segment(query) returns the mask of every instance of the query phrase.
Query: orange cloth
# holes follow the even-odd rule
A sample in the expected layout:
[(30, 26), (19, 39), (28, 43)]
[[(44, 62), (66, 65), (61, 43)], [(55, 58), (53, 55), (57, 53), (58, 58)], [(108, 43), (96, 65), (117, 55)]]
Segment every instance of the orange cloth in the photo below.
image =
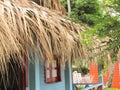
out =
[(114, 71), (112, 84), (112, 88), (120, 88), (120, 73), (119, 62), (115, 62), (114, 65)]
[(103, 76), (103, 80), (104, 84), (106, 84), (108, 80), (109, 74), (109, 70), (107, 70), (105, 74)]
[(98, 83), (99, 82), (98, 73), (98, 65), (92, 62), (91, 64), (90, 62), (90, 76), (93, 84), (94, 83)]

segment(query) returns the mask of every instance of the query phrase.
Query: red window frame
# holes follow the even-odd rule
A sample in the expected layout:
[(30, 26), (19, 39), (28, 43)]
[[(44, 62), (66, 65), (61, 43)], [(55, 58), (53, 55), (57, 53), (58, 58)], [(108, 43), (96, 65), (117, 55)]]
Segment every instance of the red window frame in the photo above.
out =
[(45, 82), (49, 84), (50, 83), (60, 82), (61, 80), (61, 69), (60, 62), (57, 60), (55, 60), (54, 63), (51, 64), (51, 63), (48, 62), (50, 61), (46, 61), (45, 64)]

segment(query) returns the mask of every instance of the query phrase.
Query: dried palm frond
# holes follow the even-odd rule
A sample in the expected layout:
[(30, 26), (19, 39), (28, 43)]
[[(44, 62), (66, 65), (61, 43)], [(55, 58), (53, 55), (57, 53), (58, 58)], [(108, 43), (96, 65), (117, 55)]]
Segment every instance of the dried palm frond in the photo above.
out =
[[(25, 66), (24, 61), (24, 57), (26, 53), (26, 49), (29, 53), (29, 57), (32, 59), (36, 53), (40, 60), (43, 62), (46, 60), (48, 60), (53, 63), (54, 57), (59, 57), (61, 64), (65, 64), (66, 60), (70, 61), (78, 58), (82, 60), (86, 57), (86, 52), (80, 41), (81, 41), (78, 35), (81, 31), (85, 29), (85, 28), (72, 22), (68, 20), (66, 20), (59, 14), (55, 11), (52, 10), (52, 11), (47, 8), (40, 6), (37, 4), (29, 0), (30, 1), (24, 0), (0, 0), (0, 74), (4, 81), (9, 81), (5, 78), (8, 77), (8, 68), (9, 68), (8, 64), (16, 63), (21, 67)], [(13, 69), (15, 68), (14, 66)]]
[(65, 8), (61, 5), (60, 0), (31, 0), (37, 3), (38, 5), (49, 8), (50, 9), (55, 10), (61, 12), (63, 13), (61, 14), (65, 14), (66, 12)]
[(3, 72), (7, 72), (7, 65), (8, 61), (10, 64), (10, 58), (12, 58), (13, 62), (17, 62), (20, 66), (24, 65), (24, 56), (26, 48), (29, 52), (29, 54), (32, 58), (34, 56), (33, 52), (37, 53), (37, 55), (41, 58), (39, 59), (43, 61), (46, 60), (50, 60), (51, 62), (54, 60), (54, 56), (56, 56), (60, 57), (60, 61), (65, 64), (66, 60), (69, 60), (79, 58), (85, 58), (85, 52), (81, 43), (80, 44), (80, 39), (77, 34), (81, 32), (80, 31), (84, 30), (85, 28), (78, 25), (62, 18), (61, 16), (54, 11), (52, 11), (47, 8), (42, 7), (36, 4), (31, 1), (23, 0), (7, 0), (3, 1), (0, 1), (0, 71)]

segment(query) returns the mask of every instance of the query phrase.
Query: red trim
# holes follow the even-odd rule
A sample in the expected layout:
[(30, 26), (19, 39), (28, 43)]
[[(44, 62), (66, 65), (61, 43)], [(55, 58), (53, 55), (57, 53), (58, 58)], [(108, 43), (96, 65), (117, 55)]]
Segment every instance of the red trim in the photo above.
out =
[(58, 81), (58, 77), (53, 77), (52, 80), (52, 82), (57, 82)]
[(26, 51), (26, 53), (25, 60), (26, 58), (25, 62), (26, 66), (25, 67), (25, 73), (26, 83), (26, 87), (28, 87), (28, 53)]
[(50, 83), (51, 82), (51, 78), (46, 78), (46, 83)]
[[(48, 67), (45, 66), (45, 82), (48, 83), (53, 83), (61, 81), (61, 67), (59, 62), (58, 61), (57, 59), (56, 66), (57, 67), (52, 67), (52, 65), (48, 65), (50, 66)], [(57, 75), (58, 76), (54, 77), (52, 75), (53, 70), (57, 70)], [(46, 76), (48, 70), (50, 73), (50, 78), (47, 78)], [(45, 63), (45, 65), (46, 65), (46, 64)]]

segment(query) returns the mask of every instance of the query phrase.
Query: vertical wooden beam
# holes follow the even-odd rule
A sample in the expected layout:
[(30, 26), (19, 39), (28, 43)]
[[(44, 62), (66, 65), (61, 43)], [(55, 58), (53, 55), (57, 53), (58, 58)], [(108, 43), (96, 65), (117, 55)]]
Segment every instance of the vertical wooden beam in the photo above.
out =
[[(28, 63), (29, 69), (28, 68), (29, 72), (29, 76), (28, 74), (29, 78), (28, 76), (29, 80), (28, 87), (26, 90), (35, 90), (35, 61), (34, 63), (28, 62), (29, 64)], [(29, 60), (30, 62), (30, 59)]]
[(98, 66), (98, 73), (99, 79), (99, 83), (103, 83), (103, 78), (101, 74), (102, 72), (102, 68), (99, 64)]
[(30, 90), (29, 87), (29, 60), (28, 58), (28, 62), (27, 66), (28, 64), (28, 70), (27, 68), (28, 72), (27, 70), (28, 76), (28, 87), (26, 87), (26, 90)]
[(102, 86), (100, 86), (100, 90), (102, 90)]
[(40, 87), (40, 63), (38, 58), (36, 54), (35, 57), (35, 90), (41, 90)]
[(69, 72), (70, 78), (69, 76), (70, 82), (70, 90), (72, 90), (72, 62), (70, 62), (69, 67)]
[(29, 70), (28, 68), (29, 72), (29, 76), (28, 74), (29, 78), (29, 84), (27, 88), (25, 89), (28, 90), (41, 90), (40, 87), (40, 65), (39, 60), (36, 54), (35, 56), (35, 62), (33, 63), (29, 62), (28, 67), (29, 65)]
[(73, 89), (72, 84), (72, 64), (67, 62), (66, 64), (65, 73), (65, 82), (66, 90), (73, 90), (72, 87)]

